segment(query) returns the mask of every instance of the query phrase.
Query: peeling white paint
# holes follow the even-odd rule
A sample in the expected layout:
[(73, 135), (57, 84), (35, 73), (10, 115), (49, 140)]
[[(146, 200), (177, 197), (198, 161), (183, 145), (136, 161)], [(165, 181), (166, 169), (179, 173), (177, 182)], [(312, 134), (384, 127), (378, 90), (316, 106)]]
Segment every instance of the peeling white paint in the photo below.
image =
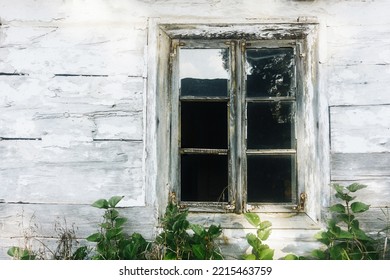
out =
[[(331, 179), (344, 182), (358, 181), (369, 185), (364, 196), (374, 208), (386, 205), (390, 199), (389, 155), (390, 151), (390, 100), (389, 96), (390, 72), (390, 2), (386, 0), (367, 1), (359, 0), (309, 1), (271, 0), (246, 0), (209, 1), (179, 0), (150, 1), (146, 0), (112, 1), (98, 0), (77, 1), (66, 0), (0, 0), (0, 129), (0, 228), (0, 244), (9, 244), (10, 237), (20, 234), (15, 227), (21, 206), (7, 203), (21, 201), (40, 205), (26, 205), (26, 215), (43, 213), (52, 215), (66, 215), (76, 222), (85, 238), (96, 224), (90, 219), (101, 214), (85, 206), (97, 199), (114, 195), (125, 195), (122, 204), (136, 230), (151, 235), (157, 222), (155, 205), (160, 191), (151, 184), (159, 178), (145, 178), (148, 164), (155, 167), (154, 143), (147, 142), (157, 138), (146, 134), (150, 122), (157, 122), (149, 105), (157, 99), (147, 93), (156, 93), (149, 87), (154, 71), (152, 61), (162, 49), (151, 50), (153, 31), (148, 24), (156, 17), (169, 23), (210, 23), (230, 25), (237, 23), (290, 23), (315, 18), (319, 23), (318, 49), (320, 62), (318, 76), (321, 85), (317, 96), (309, 99), (309, 103), (329, 103), (330, 107), (316, 113), (309, 107), (305, 108), (306, 117), (312, 119), (318, 116), (318, 131), (313, 127), (306, 127), (307, 140), (312, 141), (316, 137), (331, 146)], [(293, 251), (301, 253), (313, 247), (312, 236), (302, 229), (277, 229), (271, 242), (280, 255)], [(227, 230), (225, 234), (232, 246), (225, 246), (227, 253), (245, 249), (242, 236), (246, 230)], [(323, 188), (322, 196), (318, 199), (325, 208), (331, 203), (329, 186), (318, 186)], [(44, 232), (49, 237), (52, 221), (40, 219)], [(326, 119), (330, 113), (330, 135), (325, 135), (321, 129)], [(275, 219), (275, 225), (288, 224), (284, 219)], [(310, 207), (315, 208), (314, 199), (309, 199)], [(4, 249), (0, 254), (0, 258), (7, 258)], [(316, 182), (316, 178), (307, 177), (307, 181)], [(366, 216), (366, 222), (373, 220), (371, 216)], [(370, 226), (378, 226), (371, 221)]]

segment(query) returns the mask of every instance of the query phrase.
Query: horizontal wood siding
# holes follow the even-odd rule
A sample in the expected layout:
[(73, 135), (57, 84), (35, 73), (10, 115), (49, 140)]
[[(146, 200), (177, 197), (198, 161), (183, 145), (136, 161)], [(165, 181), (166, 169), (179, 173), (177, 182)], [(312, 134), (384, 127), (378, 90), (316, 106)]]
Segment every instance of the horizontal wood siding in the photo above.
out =
[[(2, 232), (0, 239), (0, 259), (7, 259), (6, 251), (12, 246), (24, 246), (24, 237), (35, 237), (41, 240), (44, 240), (45, 244), (54, 244), (58, 235), (55, 230), (55, 222), (64, 227), (70, 228), (74, 227), (77, 238), (83, 239), (98, 231), (98, 224), (102, 222), (102, 215), (105, 211), (86, 205), (50, 204), (6, 204), (0, 203), (0, 225)], [(154, 238), (155, 232), (151, 229), (155, 228), (155, 212), (153, 207), (128, 207), (119, 209), (120, 214), (128, 219), (125, 228), (128, 233), (136, 232), (140, 233), (149, 240)]]
[(141, 206), (145, 204), (145, 196), (142, 171), (143, 142), (105, 141), (101, 142), (79, 143), (67, 147), (49, 146), (43, 141), (0, 141), (0, 153), (2, 157), (0, 164), (0, 174), (2, 179), (1, 198), (6, 202), (48, 203), (73, 204), (89, 204), (100, 198), (108, 198), (114, 195), (126, 195), (127, 205), (136, 205)]
[(116, 77), (56, 76), (52, 77), (40, 76), (0, 76), (0, 89), (1, 93), (0, 108), (3, 113), (0, 122), (0, 137), (23, 138), (43, 138), (43, 140), (58, 137), (65, 139), (87, 141), (94, 139), (118, 139), (143, 140), (143, 94), (144, 82), (142, 77)]
[[(390, 82), (390, 3), (386, 0), (367, 1), (353, 0), (315, 1), (264, 0), (261, 5), (255, 0), (198, 1), (192, 0), (69, 1), (57, 0), (3, 0), (0, 4), (0, 259), (7, 258), (6, 250), (20, 240), (23, 231), (20, 226), (22, 213), (26, 226), (33, 215), (40, 228), (38, 236), (52, 243), (54, 220), (65, 217), (69, 224), (76, 223), (80, 238), (84, 238), (96, 230), (102, 212), (89, 206), (95, 199), (124, 194), (123, 212), (129, 220), (128, 231), (137, 231), (149, 238), (156, 232), (157, 217), (162, 214), (170, 188), (169, 162), (160, 158), (169, 147), (170, 116), (158, 106), (169, 107), (169, 41), (158, 46), (157, 39), (168, 35), (151, 23), (163, 18), (169, 23), (205, 24), (214, 22), (213, 34), (218, 34), (219, 27), (230, 29), (232, 23), (265, 23), (269, 24), (319, 22), (318, 51), (318, 72), (309, 74), (321, 84), (310, 105), (319, 107), (305, 107), (302, 113), (316, 121), (306, 128), (304, 138), (313, 143), (314, 133), (319, 141), (307, 156), (313, 164), (310, 168), (322, 169), (323, 178), (306, 178), (322, 192), (309, 193), (308, 206), (317, 210), (321, 200), (323, 223), (328, 216), (328, 206), (335, 202), (329, 182), (345, 184), (356, 182), (367, 184), (368, 188), (359, 192), (358, 198), (371, 205), (372, 210), (362, 215), (363, 225), (373, 231), (381, 228), (383, 224), (378, 218), (383, 216), (381, 209), (390, 204), (390, 102), (388, 86)], [(281, 255), (290, 252), (302, 254), (318, 246), (312, 237), (321, 225), (306, 216), (264, 213), (264, 218), (273, 221), (274, 231), (268, 243)], [(253, 229), (243, 222), (243, 217), (231, 214), (194, 213), (190, 219), (201, 224), (219, 223), (226, 228), (220, 245), (233, 258), (247, 250), (245, 234)], [(284, 30), (272, 30), (274, 34), (284, 34)], [(159, 59), (163, 68), (155, 69)], [(266, 29), (261, 36), (268, 38)], [(202, 32), (207, 35), (207, 24)]]

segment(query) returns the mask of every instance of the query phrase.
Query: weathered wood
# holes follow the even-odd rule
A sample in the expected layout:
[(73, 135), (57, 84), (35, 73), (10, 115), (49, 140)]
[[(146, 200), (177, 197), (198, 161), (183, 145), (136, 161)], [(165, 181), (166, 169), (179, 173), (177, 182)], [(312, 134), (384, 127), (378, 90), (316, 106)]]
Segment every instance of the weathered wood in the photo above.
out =
[(360, 107), (350, 106), (330, 107), (331, 143), (332, 152), (337, 153), (365, 153), (390, 152), (390, 105), (380, 105), (376, 106), (358, 106)]
[[(275, 250), (274, 258), (277, 259), (291, 253), (301, 256), (309, 256), (312, 250), (320, 248), (321, 244), (315, 240), (314, 236), (319, 230), (293, 230), (295, 229), (283, 230), (273, 229), (270, 237), (265, 243)], [(244, 253), (248, 253), (249, 245), (246, 239), (246, 234), (251, 233), (257, 234), (255, 229), (224, 229), (222, 237), (219, 244), (224, 256), (228, 259), (239, 259)]]
[(329, 65), (327, 70), (329, 74), (327, 82), (328, 83), (329, 99), (330, 106), (345, 105), (372, 105), (389, 104), (390, 102), (387, 89), (390, 82), (389, 74), (390, 72), (390, 64), (388, 65), (355, 65), (339, 66)]
[[(42, 204), (14, 204), (0, 203), (0, 222), (2, 230), (1, 238), (23, 237), (25, 231), (29, 235), (34, 234), (41, 237), (51, 238), (56, 237), (55, 227), (55, 223), (58, 222), (62, 224), (66, 223), (68, 227), (74, 226), (77, 231), (76, 234), (78, 238), (85, 238), (99, 229), (99, 224), (103, 219), (104, 210), (95, 208), (89, 205)], [(128, 219), (125, 225), (126, 232), (137, 232), (149, 239), (153, 237), (155, 233), (154, 229), (156, 225), (156, 221), (154, 211), (152, 207), (132, 207), (128, 208), (123, 208), (119, 209), (120, 214)]]
[(368, 180), (372, 180), (376, 179), (383, 180), (387, 180), (390, 176), (390, 153), (352, 153), (348, 154), (340, 153), (333, 153), (331, 156), (331, 177), (332, 181), (345, 181)]
[(43, 27), (11, 27), (3, 28), (3, 40), (0, 52), (2, 59), (0, 66), (0, 72), (11, 73), (15, 72), (22, 73), (77, 74), (111, 75), (118, 74), (133, 76), (142, 76), (144, 71), (144, 64), (143, 49), (146, 42), (146, 30), (139, 30), (120, 26), (110, 25), (97, 28), (93, 26)]
[[(389, 48), (390, 42), (382, 39), (390, 37), (390, 30), (389, 25), (361, 26), (355, 25), (353, 26), (339, 26), (332, 28), (328, 28), (328, 48), (329, 64), (338, 65), (361, 64), (390, 64), (390, 53)], [(364, 42), (371, 42), (368, 44)]]
[(143, 181), (143, 142), (116, 142), (109, 141), (74, 144), (67, 148), (55, 146), (48, 146), (42, 141), (0, 141), (0, 176), (2, 184), (0, 191), (0, 199), (7, 202), (51, 203), (88, 204), (100, 198), (108, 198), (114, 195), (126, 195), (125, 205), (141, 206), (145, 204), (145, 193)]
[[(304, 213), (259, 213), (260, 218), (263, 220), (268, 220), (272, 222), (273, 228), (278, 229), (319, 229), (320, 225), (314, 221)], [(208, 226), (212, 224), (220, 224), (223, 228), (234, 229), (241, 229), (245, 228), (247, 229), (254, 228), (246, 220), (244, 216), (239, 214), (227, 213), (190, 213), (189, 218), (190, 222), (201, 224), (205, 226)]]
[(143, 136), (143, 78), (115, 77), (56, 77), (0, 76), (0, 108), (2, 112), (0, 123), (0, 137), (43, 137), (58, 136), (86, 140), (94, 138), (105, 139), (126, 139), (141, 140)]
[[(390, 178), (385, 178), (381, 180), (365, 180), (343, 181), (335, 181), (331, 182), (347, 186), (353, 183), (357, 183), (362, 184), (368, 187), (360, 190), (353, 195), (357, 197), (356, 199), (367, 204), (371, 205), (371, 207), (383, 207), (387, 206), (390, 207)], [(334, 196), (335, 192), (332, 188), (332, 194), (330, 202), (330, 206), (336, 203), (341, 203)]]

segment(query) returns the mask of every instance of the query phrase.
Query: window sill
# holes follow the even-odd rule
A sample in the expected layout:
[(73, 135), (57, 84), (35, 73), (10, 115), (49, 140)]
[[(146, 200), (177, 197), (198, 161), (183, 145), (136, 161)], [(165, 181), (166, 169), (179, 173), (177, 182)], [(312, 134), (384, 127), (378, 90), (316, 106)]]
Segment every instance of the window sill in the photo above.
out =
[[(275, 229), (317, 230), (321, 229), (320, 223), (313, 221), (306, 213), (284, 212), (286, 213), (281, 212), (275, 213), (267, 212), (263, 212), (258, 214), (262, 220), (269, 220), (272, 224), (272, 228)], [(226, 213), (194, 212), (190, 212), (188, 216), (189, 221), (192, 223), (200, 224), (207, 227), (212, 224), (219, 225), (224, 229), (253, 229), (254, 227), (248, 223), (243, 214)]]

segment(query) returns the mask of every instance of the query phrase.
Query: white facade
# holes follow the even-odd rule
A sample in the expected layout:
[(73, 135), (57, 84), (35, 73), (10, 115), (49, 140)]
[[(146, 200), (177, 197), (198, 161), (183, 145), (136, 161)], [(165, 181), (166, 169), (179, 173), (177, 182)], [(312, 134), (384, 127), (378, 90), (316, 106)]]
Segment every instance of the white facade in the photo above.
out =
[[(49, 242), (54, 235), (54, 222), (65, 217), (68, 224), (74, 223), (78, 228), (77, 235), (82, 239), (95, 232), (102, 212), (89, 206), (94, 200), (124, 194), (122, 213), (129, 219), (128, 230), (138, 232), (149, 238), (153, 238), (168, 197), (170, 180), (164, 169), (167, 125), (163, 115), (169, 113), (164, 106), (164, 75), (161, 67), (168, 62), (169, 42), (160, 38), (173, 34), (169, 26), (208, 25), (217, 30), (219, 26), (316, 24), (314, 57), (310, 85), (317, 105), (313, 118), (318, 122), (312, 127), (308, 127), (305, 135), (318, 144), (313, 162), (315, 177), (304, 179), (314, 185), (306, 203), (311, 213), (260, 213), (261, 217), (273, 222), (273, 232), (268, 243), (277, 250), (278, 255), (289, 253), (303, 254), (319, 246), (312, 237), (322, 227), (327, 215), (327, 207), (334, 203), (330, 183), (348, 184), (356, 182), (368, 185), (359, 198), (372, 207), (362, 218), (368, 230), (374, 232), (383, 227), (379, 220), (382, 207), (390, 206), (390, 97), (387, 83), (390, 79), (390, 2), (386, 0), (225, 0), (163, 0), (83, 0), (0, 0), (0, 258), (7, 259), (6, 251), (11, 246), (23, 244), (23, 229), (31, 226), (31, 216), (39, 228), (37, 235)], [(232, 258), (246, 250), (245, 233), (251, 230), (240, 214), (191, 213), (191, 219), (201, 224), (220, 223), (224, 229), (223, 248)]]

